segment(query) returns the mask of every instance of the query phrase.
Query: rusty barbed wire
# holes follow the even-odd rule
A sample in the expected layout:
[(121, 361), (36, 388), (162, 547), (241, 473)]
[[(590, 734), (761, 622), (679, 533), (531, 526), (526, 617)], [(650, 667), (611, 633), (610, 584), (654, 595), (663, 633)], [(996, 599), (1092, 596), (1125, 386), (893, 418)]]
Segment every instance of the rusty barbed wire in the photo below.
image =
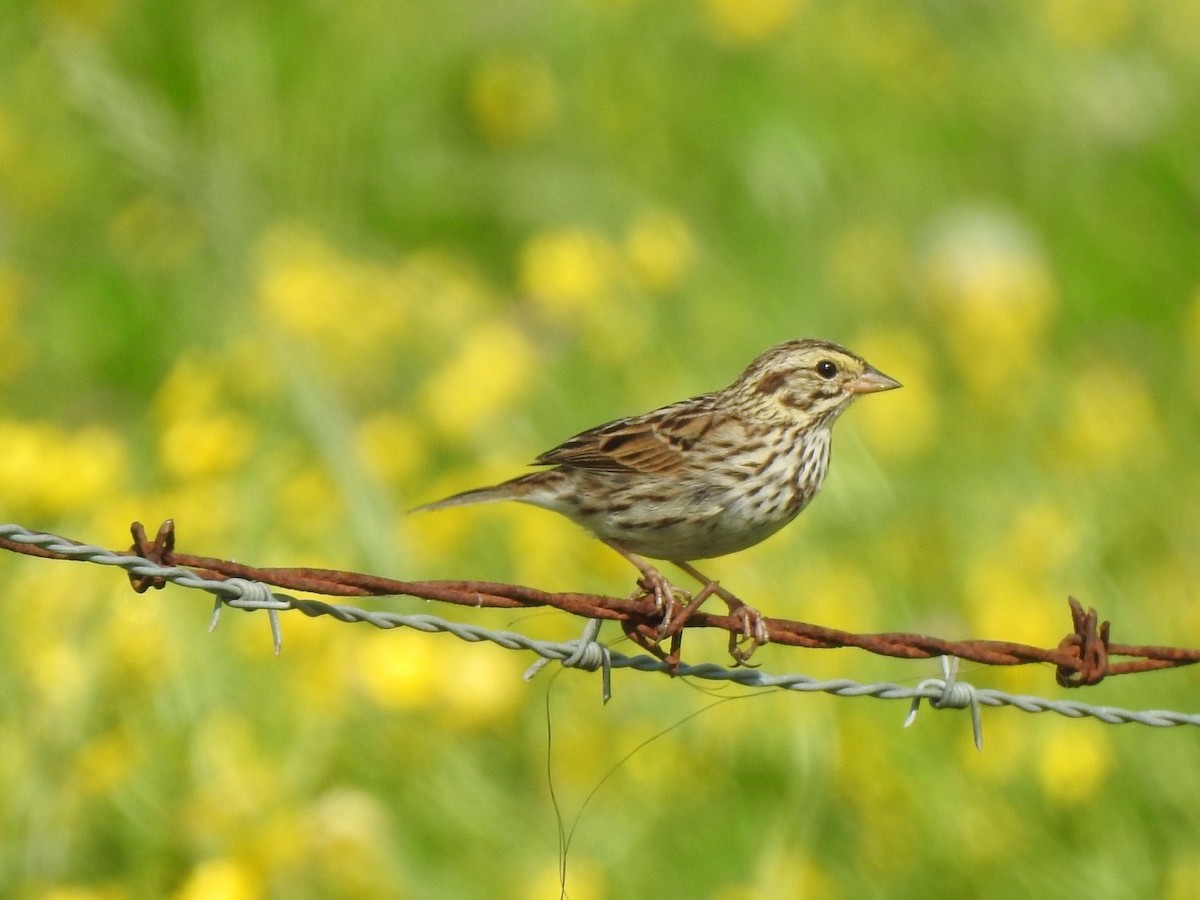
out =
[[(729, 616), (693, 611), (672, 633), (661, 634), (662, 612), (656, 611), (652, 595), (645, 593), (628, 598), (569, 592), (547, 592), (524, 586), (482, 581), (403, 581), (369, 574), (318, 568), (255, 567), (227, 560), (184, 553), (177, 550), (174, 521), (166, 520), (151, 541), (141, 523), (131, 525), (132, 547), (111, 553), (139, 558), (154, 566), (186, 568), (207, 579), (243, 579), (290, 590), (336, 597), (406, 596), (470, 607), (510, 608), (549, 607), (590, 619), (614, 620), (643, 647), (677, 668), (682, 631), (693, 628), (715, 628), (727, 631), (733, 640), (741, 635), (742, 623)], [(1057, 683), (1066, 688), (1096, 685), (1106, 677), (1200, 663), (1200, 648), (1111, 643), (1111, 623), (1100, 621), (1095, 609), (1085, 610), (1079, 601), (1069, 597), (1072, 630), (1052, 649), (999, 640), (952, 640), (906, 632), (860, 634), (804, 622), (765, 617), (764, 621), (771, 643), (814, 649), (856, 648), (879, 655), (909, 659), (923, 659), (947, 656), (996, 667), (1046, 662), (1055, 666)], [(51, 559), (76, 559), (70, 553), (21, 540), (21, 535), (48, 535), (16, 526), (0, 526), (0, 549)], [(128, 576), (136, 592), (162, 588), (168, 582), (162, 575), (129, 572)], [(51, 534), (65, 547), (88, 546)], [(670, 637), (671, 652), (658, 651), (659, 643)], [(1128, 658), (1116, 663), (1112, 657)]]

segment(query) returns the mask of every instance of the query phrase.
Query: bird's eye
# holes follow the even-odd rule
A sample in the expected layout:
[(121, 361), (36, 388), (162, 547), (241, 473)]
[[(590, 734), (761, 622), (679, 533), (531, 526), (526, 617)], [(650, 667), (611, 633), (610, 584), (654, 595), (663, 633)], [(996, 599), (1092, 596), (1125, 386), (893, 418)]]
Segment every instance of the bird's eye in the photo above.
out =
[(838, 371), (837, 365), (831, 360), (826, 359), (818, 362), (814, 367), (817, 374), (824, 379), (831, 379), (837, 375)]

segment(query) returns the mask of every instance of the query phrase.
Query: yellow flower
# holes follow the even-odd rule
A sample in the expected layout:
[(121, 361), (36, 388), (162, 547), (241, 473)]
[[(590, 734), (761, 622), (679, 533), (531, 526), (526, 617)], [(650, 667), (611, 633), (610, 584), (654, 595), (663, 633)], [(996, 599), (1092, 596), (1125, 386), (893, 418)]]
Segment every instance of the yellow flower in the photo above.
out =
[(76, 646), (61, 638), (46, 637), (28, 651), (28, 664), (31, 685), (35, 692), (36, 702), (40, 708), (54, 712), (76, 708), (93, 683), (93, 672)]
[(280, 481), (272, 497), (282, 533), (312, 543), (326, 543), (330, 538), (330, 532), (339, 528), (344, 520), (346, 502), (341, 488), (327, 470), (317, 463), (308, 463), (288, 472)]
[(105, 498), (119, 494), (124, 484), (127, 462), (125, 444), (116, 433), (106, 427), (92, 426), (73, 434), (55, 425), (0, 420), (0, 493), (10, 511), (23, 510), (30, 514), (60, 515), (94, 506)]
[[(456, 727), (472, 728), (508, 716), (526, 694), (522, 673), (527, 664), (510, 651), (485, 644), (465, 644), (457, 641), (451, 644), (438, 644), (443, 649), (431, 663), (441, 669), (439, 710), (447, 724)], [(426, 641), (440, 640), (435, 636), (423, 636)]]
[(538, 234), (528, 241), (522, 250), (520, 260), (520, 285), (540, 309), (555, 317), (567, 318), (603, 301), (614, 286), (618, 275), (618, 255), (609, 240), (595, 231), (576, 228)]
[(225, 481), (210, 479), (189, 479), (179, 481), (173, 489), (138, 498), (136, 505), (122, 499), (126, 512), (120, 518), (126, 524), (135, 518), (145, 522), (152, 534), (164, 518), (173, 518), (182, 526), (182, 539), (195, 548), (228, 539), (230, 522), (244, 513), (246, 499), (242, 492), (233, 490), (231, 484)]
[(249, 419), (238, 414), (210, 412), (206, 414), (186, 415), (173, 420), (164, 427), (159, 439), (160, 460), (164, 470), (181, 479), (227, 474), (242, 464), (249, 456), (257, 437), (257, 430)]
[(408, 286), (399, 270), (374, 262), (356, 259), (341, 253), (323, 238), (304, 229), (284, 226), (270, 230), (260, 243), (258, 278), (256, 288), (258, 304), (268, 324), (282, 330), (290, 339), (301, 340), (320, 351), (340, 369), (367, 373), (377, 369), (376, 354), (389, 350), (399, 336), (408, 330), (410, 317)]
[(122, 491), (127, 467), (127, 450), (124, 440), (116, 431), (106, 426), (95, 425), (80, 430), (64, 442), (60, 464), (63, 472), (71, 473), (49, 495), (51, 505), (64, 511), (87, 509)]
[(259, 249), (260, 274), (257, 288), (259, 301), (269, 320), (291, 333), (307, 337), (318, 336), (341, 325), (351, 290), (344, 262), (322, 238), (303, 229), (279, 227), (264, 236)]
[(705, 0), (703, 13), (706, 25), (711, 35), (719, 42), (737, 46), (757, 44), (772, 39), (785, 31), (804, 4), (804, 0)]
[(401, 629), (368, 634), (362, 639), (357, 668), (361, 687), (369, 698), (382, 708), (392, 710), (408, 710), (431, 706), (437, 701), (442, 677), (440, 648), (434, 644), (438, 637)]
[[(579, 588), (591, 567), (586, 564), (598, 555), (612, 558), (618, 565), (612, 567), (632, 585), (636, 572), (608, 548), (590, 538), (583, 529), (565, 522), (559, 515), (513, 504), (496, 508), (492, 515), (511, 519), (512, 527), (506, 529), (514, 568), (513, 577), (521, 583), (537, 585), (545, 590), (569, 590)], [(597, 547), (603, 554), (595, 553)]]
[[(604, 900), (612, 896), (608, 883), (609, 866), (583, 854), (573, 847), (571, 852), (566, 895), (575, 900)], [(553, 865), (546, 865), (534, 872), (524, 885), (518, 897), (522, 900), (537, 900), (560, 895), (560, 868), (556, 861)]]
[(471, 77), (469, 100), (470, 113), (476, 125), (487, 140), (495, 145), (508, 146), (526, 143), (542, 135), (552, 127), (556, 119), (558, 105), (556, 84), (548, 63), (541, 56), (525, 53), (495, 54), (483, 60)]
[[(479, 515), (487, 515), (477, 507), (466, 507), (457, 515), (418, 514), (405, 524), (397, 542), (411, 555), (414, 565), (434, 566), (447, 562), (460, 563), (462, 556), (462, 547), (471, 545), (476, 536), (475, 528)], [(496, 470), (488, 469), (474, 473), (469, 472), (457, 473), (453, 477), (436, 480), (421, 490), (417, 500), (432, 500), (449, 495), (470, 485), (496, 483), (512, 475), (511, 467), (507, 465)]]
[(493, 322), (480, 325), (463, 338), (457, 355), (427, 380), (420, 390), (421, 404), (433, 423), (445, 434), (457, 440), (473, 437), (484, 440), (488, 428), (528, 387), (534, 370), (536, 351), (523, 333), (511, 325)]
[(424, 434), (411, 418), (398, 413), (383, 410), (366, 419), (358, 425), (355, 442), (366, 466), (379, 479), (390, 484), (400, 484), (422, 465), (426, 458)]
[[(843, 563), (834, 563), (816, 567), (805, 565), (803, 574), (797, 574), (797, 583), (803, 582), (802, 600), (804, 620), (856, 632), (866, 632), (878, 629), (878, 593), (874, 583), (862, 566)], [(843, 654), (849, 666), (854, 664), (847, 655)], [(784, 615), (794, 611), (780, 611)]]
[(1027, 573), (1052, 573), (1069, 564), (1074, 558), (1083, 543), (1079, 525), (1061, 509), (1048, 502), (1037, 502), (1018, 513), (998, 555), (1010, 561)]
[(1026, 573), (1020, 560), (986, 558), (971, 565), (967, 575), (965, 604), (971, 623), (970, 632), (982, 639), (1008, 640), (1039, 646), (1048, 646), (1057, 643), (1067, 629), (1068, 622), (1064, 597), (1055, 593), (1053, 581), (1037, 573)]
[(1114, 765), (1113, 752), (1107, 729), (1102, 727), (1082, 728), (1079, 722), (1052, 723), (1049, 733), (1041, 745), (1038, 771), (1044, 792), (1049, 799), (1065, 806), (1079, 805), (1095, 797)]
[(115, 730), (92, 741), (85, 746), (75, 761), (75, 777), (73, 783), (86, 793), (95, 794), (108, 794), (115, 790), (142, 761), (139, 757), (138, 745), (122, 730)]
[(182, 885), (173, 895), (173, 900), (257, 900), (264, 895), (260, 877), (241, 863), (229, 858), (217, 858), (203, 862), (193, 868)]
[(664, 293), (675, 289), (690, 272), (695, 262), (696, 248), (690, 229), (682, 219), (672, 213), (662, 210), (648, 210), (641, 213), (633, 222), (626, 239), (625, 245), (635, 279), (645, 290), (655, 293)]
[(964, 211), (948, 217), (935, 236), (925, 261), (924, 281), (936, 313), (945, 326), (947, 347), (969, 387), (993, 401), (1019, 402), (1026, 394), (1014, 388), (1020, 378), (1040, 368), (1044, 336), (1057, 303), (1054, 281), (1038, 245), (1020, 222), (990, 211)]
[(1055, 459), (1066, 467), (1084, 469), (1117, 468), (1150, 464), (1160, 455), (1162, 429), (1154, 402), (1143, 380), (1127, 366), (1101, 362), (1084, 368), (1076, 373), (1067, 388), (1060, 437), (1056, 444)]
[(669, 214), (651, 213), (635, 222), (622, 253), (607, 237), (591, 229), (571, 228), (541, 233), (530, 238), (521, 251), (519, 261), (519, 286), (529, 301), (553, 323), (578, 327), (587, 355), (616, 366), (644, 353), (647, 343), (647, 304), (635, 302), (627, 288), (634, 279), (647, 291), (666, 291), (683, 279), (692, 265), (691, 237), (684, 223)]
[(160, 419), (168, 419), (177, 415), (202, 414), (220, 406), (223, 387), (223, 380), (219, 369), (197, 355), (185, 354), (176, 361), (171, 370), (159, 385), (155, 395), (155, 410)]
[(171, 635), (165, 620), (171, 614), (160, 604), (133, 601), (120, 604), (112, 610), (104, 629), (113, 667), (121, 682), (132, 687), (158, 684), (175, 674), (178, 661)]
[[(985, 752), (979, 752), (969, 740), (959, 744), (959, 761), (964, 771), (975, 781), (1008, 782), (1015, 778), (1023, 781), (1027, 776), (1034, 751), (1029, 739), (1028, 722), (1024, 717), (985, 714), (983, 719)], [(965, 662), (960, 668), (960, 676), (968, 681), (978, 680), (977, 685), (995, 686), (991, 677), (992, 670), (983, 676), (972, 664), (969, 668)], [(1043, 680), (1041, 690), (1045, 688), (1044, 673), (1038, 673)], [(964, 713), (949, 713), (960, 716)]]
[(851, 810), (857, 811), (861, 828), (860, 839), (864, 848), (863, 865), (870, 871), (887, 871), (889, 856), (892, 864), (912, 852), (916, 838), (908, 811), (913, 803), (914, 786), (911, 781), (895, 769), (889, 762), (892, 758), (887, 743), (878, 740), (877, 723), (859, 711), (848, 715), (844, 713), (837, 721), (838, 745), (834, 775), (839, 795)]
[(222, 376), (219, 368), (195, 355), (185, 355), (179, 359), (159, 386), (155, 398), (156, 417), (159, 423), (158, 450), (162, 468), (171, 475), (183, 481), (227, 474), (235, 470), (249, 458), (257, 442), (258, 430), (249, 417), (223, 409), (225, 391), (232, 388)]

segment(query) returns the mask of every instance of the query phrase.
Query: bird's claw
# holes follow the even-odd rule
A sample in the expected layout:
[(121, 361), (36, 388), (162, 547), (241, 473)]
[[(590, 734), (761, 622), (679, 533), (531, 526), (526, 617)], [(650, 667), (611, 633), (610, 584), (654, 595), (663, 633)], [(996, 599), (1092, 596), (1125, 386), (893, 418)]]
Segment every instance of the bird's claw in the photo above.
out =
[(730, 616), (736, 623), (740, 623), (740, 631), (730, 631), (729, 651), (737, 666), (750, 666), (749, 661), (758, 647), (768, 643), (770, 638), (769, 631), (764, 618), (757, 609), (739, 601), (739, 605), (730, 607)]
[(653, 596), (655, 612), (662, 617), (657, 630), (661, 636), (667, 635), (681, 603), (685, 606), (691, 599), (687, 592), (673, 585), (658, 570), (652, 569), (643, 574), (638, 583), (640, 590)]
[[(661, 617), (656, 629), (644, 623), (626, 629), (628, 634), (642, 646), (676, 666), (679, 660), (679, 647), (685, 625), (707, 599), (715, 593), (725, 602), (735, 626), (730, 632), (729, 651), (736, 665), (748, 665), (751, 657), (758, 647), (770, 641), (769, 630), (761, 614), (685, 561), (674, 561), (675, 565), (699, 582), (703, 586), (694, 596), (670, 583), (657, 568), (613, 541), (605, 542), (634, 565), (641, 574), (637, 582), (640, 593), (630, 597), (653, 596), (655, 614)], [(657, 645), (671, 638), (671, 652), (664, 655)]]

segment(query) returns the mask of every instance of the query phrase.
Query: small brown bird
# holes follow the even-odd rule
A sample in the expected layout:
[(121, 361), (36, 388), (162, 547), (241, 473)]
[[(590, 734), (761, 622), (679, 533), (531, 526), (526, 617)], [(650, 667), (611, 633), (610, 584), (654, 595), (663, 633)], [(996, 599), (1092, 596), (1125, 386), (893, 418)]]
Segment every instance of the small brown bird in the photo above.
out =
[(488, 487), (469, 490), (420, 507), (422, 511), (490, 501), (515, 500), (555, 511), (580, 524), (635, 565), (668, 620), (671, 614), (671, 585), (644, 557), (670, 561), (722, 597), (742, 621), (746, 636), (765, 643), (766, 633), (759, 614), (692, 567), (689, 561), (716, 557), (742, 550), (769, 537), (799, 514), (820, 489), (828, 467), (832, 425), (858, 395), (898, 388), (900, 384), (842, 346), (817, 339), (788, 340), (763, 352), (729, 387), (586, 430), (537, 457), (533, 464), (552, 467)]

